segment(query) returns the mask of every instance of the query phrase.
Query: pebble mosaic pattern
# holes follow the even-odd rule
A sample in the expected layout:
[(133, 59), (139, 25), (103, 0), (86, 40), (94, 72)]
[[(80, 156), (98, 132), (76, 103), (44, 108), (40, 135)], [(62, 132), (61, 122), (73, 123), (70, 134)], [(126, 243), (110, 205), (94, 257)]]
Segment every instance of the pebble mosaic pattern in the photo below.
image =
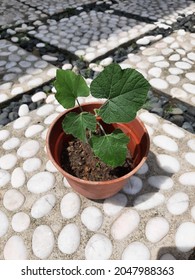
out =
[(0, 29), (3, 29), (13, 25), (15, 25), (23, 23), (26, 21), (32, 21), (46, 17), (46, 15), (40, 11), (38, 11), (32, 7), (31, 9), (29, 6), (19, 2), (20, 1), (12, 0), (9, 1), (5, 0), (1, 0), (0, 19)]
[[(194, 206), (195, 196), (194, 191), (195, 183), (195, 137), (189, 133), (155, 115), (143, 110), (139, 111), (139, 117), (145, 124), (149, 132), (151, 140), (151, 146), (148, 160), (143, 166), (129, 181), (122, 191), (114, 196), (106, 199), (100, 203), (86, 199), (73, 191), (67, 182), (48, 159), (45, 150), (45, 142), (47, 129), (51, 122), (59, 113), (59, 106), (51, 94), (47, 99), (47, 104), (7, 125), (0, 132), (0, 195), (2, 203), (0, 209), (0, 259), (85, 259), (90, 260), (97, 259), (164, 259), (187, 259), (195, 244), (195, 235)], [(182, 237), (188, 235), (187, 239)]]
[(91, 11), (89, 12), (83, 12), (78, 15), (72, 16), (69, 18), (64, 18), (59, 21), (53, 20), (47, 20), (47, 24), (40, 25), (37, 31), (35, 30), (29, 31), (29, 33), (37, 38), (50, 43), (50, 44), (69, 51), (80, 57), (81, 56), (87, 61), (91, 61), (124, 43), (146, 32), (155, 28), (155, 25), (143, 23), (136, 20), (102, 12)]
[(10, 98), (39, 86), (55, 77), (56, 67), (50, 64), (46, 61), (42, 60), (34, 55), (31, 54), (21, 48), (6, 40), (0, 40), (0, 103)]
[(47, 14), (52, 15), (56, 13), (62, 12), (68, 8), (73, 8), (86, 4), (94, 3), (97, 1), (95, 0), (71, 0), (67, 1), (61, 0), (45, 0), (40, 2), (39, 0), (19, 0), (22, 2), (38, 9), (42, 11)]
[(165, 1), (148, 0), (144, 1), (140, 0), (131, 0), (119, 1), (117, 0), (118, 3), (111, 6), (114, 9), (122, 11), (143, 17), (148, 18), (155, 21), (160, 20), (166, 21), (169, 25), (170, 24), (175, 21), (179, 14), (182, 13), (191, 12), (195, 11), (195, 4), (190, 0), (177, 0), (173, 1), (169, 0)]
[[(99, 202), (86, 199), (75, 192), (50, 161), (46, 153), (45, 143), (48, 127), (64, 108), (55, 101), (54, 94), (47, 96), (43, 90), (34, 94), (28, 103), (45, 100), (45, 105), (29, 113), (30, 105), (24, 103), (30, 97), (25, 94), (17, 114), (19, 118), (0, 129), (0, 259), (84, 259), (88, 260), (109, 259), (139, 260), (160, 259), (187, 259), (195, 246), (195, 196), (194, 192), (195, 182), (195, 139), (194, 135), (151, 113), (141, 110), (139, 116), (146, 126), (150, 135), (151, 145), (148, 160), (128, 182), (118, 194)], [(164, 1), (140, 1), (121, 1), (119, 5), (112, 5), (112, 9), (103, 12), (97, 11), (83, 12), (81, 5), (92, 3), (101, 4), (104, 1), (85, 0), (53, 1), (21, 0), (17, 1), (13, 0), (1, 1), (0, 24), (2, 29), (10, 27), (7, 32), (13, 43), (0, 39), (0, 103), (12, 97), (34, 88), (53, 78), (57, 69), (47, 62), (54, 62), (58, 59), (48, 53), (42, 55), (42, 60), (14, 44), (20, 42), (16, 32), (23, 32), (40, 39), (39, 47), (43, 47), (48, 43), (73, 53), (89, 62), (115, 48), (155, 28), (154, 24), (148, 24), (113, 13), (113, 9), (122, 11), (168, 24), (172, 24), (180, 12), (193, 13), (195, 6), (190, 0)], [(195, 105), (195, 72), (194, 67), (195, 55), (194, 51), (195, 35), (180, 30), (172, 35), (161, 40), (162, 35), (142, 37), (136, 42), (140, 49), (139, 54), (129, 54), (128, 59), (122, 63), (123, 67), (135, 67), (148, 78), (152, 86), (162, 92)], [(69, 18), (63, 18), (58, 21), (50, 19), (43, 23), (43, 18), (66, 10), (68, 8), (76, 8), (82, 12)], [(91, 63), (89, 67), (98, 73), (114, 60), (107, 56), (99, 65)], [(72, 69), (72, 64), (64, 64), (62, 69)], [(27, 24), (34, 21), (34, 27)], [(81, 98), (80, 103), (86, 100)], [(111, 5), (110, 1), (105, 3)]]
[[(135, 68), (141, 72), (149, 81), (152, 87), (171, 96), (172, 97), (177, 99), (182, 100), (191, 105), (195, 105), (195, 43), (195, 34), (186, 32), (183, 30), (179, 30), (171, 35), (157, 42), (150, 46), (143, 49), (141, 53), (135, 54), (129, 54), (127, 59), (122, 63), (123, 67), (131, 67)], [(141, 45), (143, 44), (143, 40), (148, 38), (143, 38), (141, 42), (137, 42)]]

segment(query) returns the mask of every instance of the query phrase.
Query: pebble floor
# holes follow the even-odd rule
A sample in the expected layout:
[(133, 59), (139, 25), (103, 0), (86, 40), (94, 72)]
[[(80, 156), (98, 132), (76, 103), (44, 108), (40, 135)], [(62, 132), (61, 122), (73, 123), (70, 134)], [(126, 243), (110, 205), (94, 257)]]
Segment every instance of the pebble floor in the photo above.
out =
[[(24, 103), (21, 107), (18, 119), (0, 128), (0, 259), (11, 260), (32, 259), (84, 259), (88, 260), (109, 259), (140, 260), (159, 259), (188, 259), (195, 246), (195, 136), (189, 132), (156, 115), (141, 109), (138, 115), (145, 124), (150, 136), (151, 145), (147, 161), (120, 192), (111, 198), (99, 201), (90, 200), (76, 193), (51, 163), (46, 153), (45, 144), (47, 129), (54, 119), (64, 110), (55, 99), (54, 93), (37, 92), (31, 97), (34, 102), (44, 98), (45, 104), (39, 108), (30, 112)], [(165, 38), (158, 38), (156, 42), (144, 37), (147, 23), (116, 14), (111, 10), (112, 1), (108, 1), (111, 13), (92, 10), (87, 20), (85, 11), (69, 19), (69, 30), (75, 26), (81, 33), (74, 36), (69, 43), (80, 42), (81, 37), (87, 40), (74, 49), (68, 50), (84, 56), (87, 61), (98, 57), (98, 47), (106, 53), (110, 50), (108, 35), (116, 37), (117, 46), (135, 37), (141, 48), (136, 55), (129, 54), (127, 59), (120, 64), (124, 67), (134, 66), (148, 78), (152, 86), (163, 94), (172, 95), (189, 104), (194, 104), (194, 34), (180, 30)], [(2, 25), (9, 29), (10, 38), (0, 40), (0, 102), (37, 87), (35, 80), (42, 79), (39, 83), (44, 83), (54, 77), (56, 68), (52, 63), (55, 57), (47, 56), (41, 58), (19, 47), (17, 36), (17, 18), (2, 17)], [(66, 10), (61, 1), (44, 1), (40, 7), (36, 7), (37, 1), (24, 1), (11, 1), (22, 23), (27, 20), (24, 32), (36, 37), (44, 29), (41, 40), (45, 40), (49, 34), (53, 34), (52, 27), (58, 28), (60, 38), (51, 38), (55, 40), (67, 39), (68, 29), (62, 25), (67, 19), (55, 20), (47, 18), (44, 23), (41, 18), (46, 14), (52, 15), (61, 9)], [(113, 60), (108, 56), (98, 64), (92, 65), (99, 71)], [(97, 31), (96, 46), (90, 34), (91, 28), (101, 26), (101, 32)], [(95, 1), (74, 1), (68, 1), (70, 7), (90, 3)], [(25, 7), (31, 5), (30, 14), (20, 13), (21, 5)], [(150, 18), (154, 7), (153, 6), (142, 16)], [(87, 28), (87, 38), (82, 37), (83, 29)], [(89, 102), (94, 99), (90, 96), (87, 100), (81, 98), (80, 103), (85, 101)], [(178, 1), (185, 4), (184, 10), (191, 1)], [(73, 67), (69, 64), (64, 64), (63, 69)], [(126, 29), (130, 27), (134, 37), (128, 37), (131, 32)], [(3, 0), (3, 7), (7, 7), (7, 3)], [(31, 22), (31, 16), (34, 17), (35, 23)], [(101, 13), (102, 21), (97, 19)], [(153, 23), (150, 27), (155, 28)]]

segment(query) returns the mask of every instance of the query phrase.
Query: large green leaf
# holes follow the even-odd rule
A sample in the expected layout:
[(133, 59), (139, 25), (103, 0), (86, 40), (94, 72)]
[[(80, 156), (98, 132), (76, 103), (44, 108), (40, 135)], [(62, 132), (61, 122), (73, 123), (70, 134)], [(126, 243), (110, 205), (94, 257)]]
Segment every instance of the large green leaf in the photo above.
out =
[(96, 129), (96, 119), (94, 115), (90, 113), (86, 112), (78, 113), (80, 114), (73, 112), (69, 112), (65, 117), (62, 123), (63, 130), (68, 134), (72, 134), (74, 137), (78, 138), (84, 142), (86, 142), (86, 129), (88, 129), (92, 131), (95, 131)]
[(138, 110), (142, 107), (145, 102), (147, 97), (147, 93), (150, 87), (150, 85), (143, 75), (134, 69), (129, 68), (122, 70), (118, 64), (113, 63), (105, 68), (93, 81), (91, 84), (91, 93), (94, 97), (99, 98), (106, 98), (107, 100), (101, 107), (98, 114), (102, 117), (103, 121), (107, 123), (122, 122), (128, 122), (134, 119)]
[(82, 76), (77, 74), (70, 70), (66, 70), (58, 69), (56, 75), (56, 79), (54, 83), (57, 92), (55, 96), (59, 103), (65, 108), (71, 108), (75, 106), (75, 101), (77, 97), (81, 96), (85, 96), (85, 97), (89, 95), (89, 88), (87, 84)]
[(90, 144), (93, 150), (95, 155), (100, 158), (103, 162), (113, 167), (120, 166), (121, 164), (122, 166), (125, 161), (127, 153), (127, 145), (130, 141), (129, 137), (124, 134), (120, 129), (116, 129), (115, 131), (110, 134), (102, 136), (92, 136), (90, 140)]

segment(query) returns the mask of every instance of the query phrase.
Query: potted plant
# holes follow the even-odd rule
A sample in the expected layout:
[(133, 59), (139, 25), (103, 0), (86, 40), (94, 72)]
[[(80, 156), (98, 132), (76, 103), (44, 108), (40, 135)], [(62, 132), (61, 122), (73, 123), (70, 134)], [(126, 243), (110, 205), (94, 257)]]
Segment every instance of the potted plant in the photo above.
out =
[[(149, 146), (149, 137), (146, 129), (143, 124), (136, 116), (138, 110), (144, 105), (150, 85), (144, 77), (137, 70), (128, 68), (123, 70), (118, 64), (114, 63), (105, 68), (92, 82), (89, 88), (84, 78), (70, 70), (57, 69), (56, 79), (54, 83), (56, 90), (55, 96), (58, 101), (66, 110), (56, 118), (49, 128), (47, 136), (46, 145), (48, 154), (51, 160), (56, 167), (66, 178), (72, 187), (79, 193), (86, 197), (93, 199), (101, 199), (109, 197), (115, 194), (122, 189), (127, 181), (142, 165), (147, 157)], [(90, 93), (94, 97), (101, 100), (98, 102), (79, 104), (79, 97), (87, 97)]]

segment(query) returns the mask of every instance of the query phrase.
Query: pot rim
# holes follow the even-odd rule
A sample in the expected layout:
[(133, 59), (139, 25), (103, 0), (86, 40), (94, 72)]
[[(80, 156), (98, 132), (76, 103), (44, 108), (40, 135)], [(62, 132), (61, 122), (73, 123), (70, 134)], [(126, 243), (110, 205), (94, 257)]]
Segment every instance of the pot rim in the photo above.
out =
[[(65, 177), (72, 180), (77, 181), (77, 183), (84, 183), (87, 185), (95, 185), (102, 184), (109, 185), (113, 183), (113, 184), (127, 179), (133, 175), (138, 171), (145, 161), (146, 161), (149, 150), (149, 145), (147, 145), (145, 155), (136, 167), (134, 168), (128, 173), (118, 178), (110, 180), (102, 181), (94, 181), (81, 179), (77, 177), (72, 175), (61, 168), (61, 166), (57, 164), (53, 157), (49, 147), (49, 140), (51, 133), (52, 130), (56, 123), (62, 116), (66, 114), (73, 109), (77, 108), (80, 106), (76, 106), (74, 107), (69, 109), (65, 109), (65, 111), (59, 114), (50, 125), (47, 133), (46, 140), (46, 147), (47, 153), (50, 159), (55, 166), (64, 176)], [(147, 142), (149, 143), (150, 141), (148, 132), (145, 126), (141, 120), (136, 115), (136, 118), (132, 120), (132, 121), (136, 119), (141, 125), (145, 133), (147, 138)], [(100, 105), (104, 103), (100, 102), (86, 102), (82, 104), (81, 105), (81, 106), (90, 105)]]

